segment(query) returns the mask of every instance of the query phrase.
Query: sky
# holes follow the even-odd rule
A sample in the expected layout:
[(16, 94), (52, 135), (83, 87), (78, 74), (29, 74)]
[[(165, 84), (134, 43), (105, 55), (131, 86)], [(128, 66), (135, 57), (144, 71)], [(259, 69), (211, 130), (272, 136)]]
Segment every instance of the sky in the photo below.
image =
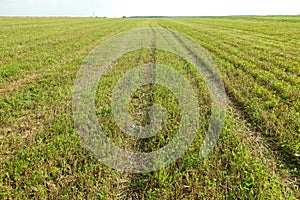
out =
[(215, 16), (238, 15), (300, 15), (300, 0), (0, 0), (0, 16), (81, 16), (86, 17), (95, 15), (101, 17), (144, 16)]

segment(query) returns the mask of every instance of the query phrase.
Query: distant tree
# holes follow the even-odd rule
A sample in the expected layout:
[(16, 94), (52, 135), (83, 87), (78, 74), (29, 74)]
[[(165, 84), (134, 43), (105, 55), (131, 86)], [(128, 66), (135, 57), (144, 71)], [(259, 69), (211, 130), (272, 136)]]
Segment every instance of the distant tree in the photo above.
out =
[(126, 18), (126, 16), (121, 17), (124, 18)]

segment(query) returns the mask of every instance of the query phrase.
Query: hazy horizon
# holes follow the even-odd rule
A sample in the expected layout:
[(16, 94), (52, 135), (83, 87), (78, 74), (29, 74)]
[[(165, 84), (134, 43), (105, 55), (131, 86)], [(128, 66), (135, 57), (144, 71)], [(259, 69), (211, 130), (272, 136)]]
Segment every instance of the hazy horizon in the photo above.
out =
[(103, 17), (142, 16), (223, 16), (246, 15), (300, 15), (300, 1), (296, 0), (288, 0), (284, 2), (280, 0), (271, 1), (267, 0), (263, 2), (258, 0), (249, 1), (223, 0), (198, 1), (194, 0), (178, 1), (176, 2), (168, 0), (162, 1), (156, 0), (148, 1), (128, 0), (129, 1), (114, 0), (110, 1), (96, 0), (79, 1), (63, 0), (0, 0), (0, 16), (51, 16), (55, 17), (59, 16), (82, 17), (96, 16)]

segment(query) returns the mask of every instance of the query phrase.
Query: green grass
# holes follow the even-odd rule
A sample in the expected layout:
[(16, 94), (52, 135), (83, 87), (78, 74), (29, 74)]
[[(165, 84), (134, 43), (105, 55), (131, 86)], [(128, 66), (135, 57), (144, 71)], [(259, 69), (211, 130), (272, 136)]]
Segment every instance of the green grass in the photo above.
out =
[[(300, 123), (299, 119), (300, 57), (299, 17), (222, 17), (220, 18), (170, 19), (112, 19), (90, 18), (0, 18), (0, 191), (0, 199), (25, 199), (29, 198), (70, 199), (293, 199), (299, 198), (299, 169)], [(222, 74), (228, 97), (230, 101), (223, 131), (216, 147), (207, 157), (202, 159), (198, 157), (199, 150), (208, 126), (210, 113), (209, 95), (203, 79), (194, 67), (182, 58), (170, 53), (153, 49), (143, 49), (128, 53), (115, 62), (111, 71), (105, 74), (98, 84), (96, 101), (98, 119), (110, 139), (124, 149), (149, 152), (157, 149), (168, 143), (177, 130), (181, 112), (177, 99), (167, 88), (157, 85), (148, 85), (141, 88), (133, 95), (130, 104), (130, 112), (137, 124), (149, 124), (147, 112), (153, 103), (158, 103), (166, 107), (169, 120), (161, 132), (152, 138), (138, 140), (123, 133), (116, 124), (111, 113), (110, 102), (112, 89), (121, 76), (133, 67), (148, 63), (153, 59), (154, 51), (156, 62), (172, 67), (186, 78), (197, 93), (201, 117), (201, 122), (197, 136), (187, 152), (173, 164), (158, 171), (140, 174), (121, 173), (104, 165), (91, 156), (81, 143), (74, 127), (72, 115), (72, 90), (77, 71), (89, 52), (102, 41), (117, 33), (134, 28), (149, 26), (162, 26), (186, 34), (209, 51)]]

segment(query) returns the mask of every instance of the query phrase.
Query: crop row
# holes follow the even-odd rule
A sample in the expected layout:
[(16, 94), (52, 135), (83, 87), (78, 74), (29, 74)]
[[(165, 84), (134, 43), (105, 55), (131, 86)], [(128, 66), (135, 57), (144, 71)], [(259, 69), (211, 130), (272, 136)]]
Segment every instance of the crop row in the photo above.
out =
[[(190, 26), (187, 22), (187, 25), (170, 20), (164, 20), (161, 25), (184, 33), (188, 35), (209, 51), (222, 72), (224, 76), (224, 81), (229, 94), (233, 96), (235, 101), (237, 101), (243, 108), (250, 120), (259, 130), (267, 135), (273, 136), (279, 149), (282, 149), (296, 159), (299, 153), (300, 143), (299, 99), (300, 93), (299, 75), (298, 71), (300, 64), (298, 60), (290, 59), (284, 59), (277, 56), (271, 57), (260, 46), (264, 47), (266, 44), (257, 43), (257, 44), (250, 46), (246, 43), (244, 47), (242, 40), (238, 45), (234, 45), (236, 40), (232, 33), (217, 34), (211, 30), (207, 30), (205, 26)], [(287, 66), (296, 66), (296, 70), (286, 70)], [(251, 38), (252, 31), (246, 36)], [(286, 62), (281, 65), (277, 65), (284, 61)], [(280, 67), (285, 66), (285, 68)]]

